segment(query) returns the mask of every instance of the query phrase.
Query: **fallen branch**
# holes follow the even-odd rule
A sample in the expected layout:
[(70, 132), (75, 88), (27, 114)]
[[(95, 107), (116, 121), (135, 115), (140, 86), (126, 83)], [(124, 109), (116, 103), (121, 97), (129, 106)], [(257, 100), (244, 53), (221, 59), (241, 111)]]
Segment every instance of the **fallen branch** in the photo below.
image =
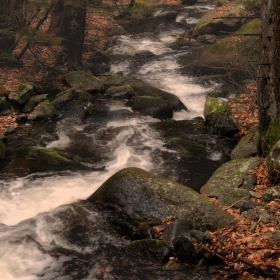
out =
[(238, 203), (245, 199), (250, 198), (250, 196), (245, 196), (247, 197), (244, 197), (241, 199), (237, 201), (231, 205), (225, 208), (224, 210), (228, 210), (229, 209)]

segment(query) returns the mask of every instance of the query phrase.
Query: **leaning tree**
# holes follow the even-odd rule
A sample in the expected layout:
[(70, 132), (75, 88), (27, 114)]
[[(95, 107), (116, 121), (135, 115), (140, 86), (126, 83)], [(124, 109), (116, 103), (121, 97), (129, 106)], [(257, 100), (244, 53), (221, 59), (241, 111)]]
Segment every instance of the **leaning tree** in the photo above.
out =
[(261, 49), (261, 58), (258, 76), (258, 98), (259, 120), (259, 130), (260, 134), (259, 149), (259, 154), (267, 154), (272, 147), (280, 138), (280, 0), (261, 0), (261, 11), (262, 31), (261, 38), (262, 36)]

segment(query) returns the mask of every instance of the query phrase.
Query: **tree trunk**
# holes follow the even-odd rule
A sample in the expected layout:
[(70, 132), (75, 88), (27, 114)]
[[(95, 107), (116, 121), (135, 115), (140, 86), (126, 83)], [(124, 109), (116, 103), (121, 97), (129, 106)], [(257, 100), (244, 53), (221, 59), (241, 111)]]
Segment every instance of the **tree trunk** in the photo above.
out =
[(49, 32), (56, 36), (61, 37), (62, 41), (63, 51), (60, 57), (60, 62), (65, 63), (69, 63), (75, 66), (81, 64), (83, 49), (85, 33), (86, 17), (86, 0), (57, 0), (52, 10), (51, 15), (51, 21), (50, 25)]
[[(261, 51), (261, 60), (259, 69), (258, 90), (259, 125), (260, 138), (266, 133), (271, 122), (275, 121), (280, 115), (280, 0), (261, 0), (262, 39)], [(263, 154), (262, 148), (260, 143), (259, 148), (259, 154)]]

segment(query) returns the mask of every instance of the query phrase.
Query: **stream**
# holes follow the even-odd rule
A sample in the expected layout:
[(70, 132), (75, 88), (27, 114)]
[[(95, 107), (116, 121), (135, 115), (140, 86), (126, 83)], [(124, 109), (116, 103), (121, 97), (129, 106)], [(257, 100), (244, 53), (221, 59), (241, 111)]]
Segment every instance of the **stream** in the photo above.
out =
[[(4, 175), (0, 182), (0, 279), (6, 280), (15, 279), (25, 280), (46, 279), (187, 279), (192, 275), (192, 269), (185, 267), (179, 271), (163, 271), (158, 264), (127, 254), (123, 248), (130, 241), (111, 229), (106, 217), (83, 201), (93, 193), (107, 179), (121, 169), (127, 167), (138, 167), (160, 176), (167, 177), (198, 190), (220, 164), (229, 159), (230, 143), (227, 148), (221, 148), (220, 142), (225, 141), (213, 136), (205, 135), (203, 142), (201, 135), (190, 135), (192, 140), (205, 147), (206, 152), (201, 161), (191, 161), (166, 145), (167, 140), (157, 127), (162, 122), (151, 117), (135, 115), (122, 101), (111, 100), (99, 105), (97, 114), (82, 121), (82, 109), (86, 104), (81, 103), (78, 107), (73, 100), (66, 106), (62, 116), (52, 129), (57, 138), (49, 137), (44, 147), (59, 149), (74, 154), (87, 169), (83, 171), (71, 171), (39, 173), (8, 179)], [(189, 110), (174, 113), (174, 121), (191, 120), (196, 117), (202, 117), (206, 93), (217, 86), (213, 83), (206, 86), (196, 83), (195, 79), (186, 74), (185, 66), (180, 64), (179, 58), (189, 52), (188, 46), (176, 49), (169, 46), (176, 41), (174, 35), (183, 33), (184, 29), (173, 25), (171, 29), (165, 28), (157, 34), (145, 33), (119, 36), (115, 38), (115, 44), (110, 50), (112, 57), (111, 71), (139, 79), (178, 96)], [(188, 17), (189, 7), (179, 11), (176, 22), (184, 20), (192, 24), (197, 22), (196, 18)], [(205, 10), (212, 9), (214, 5), (190, 7)], [(151, 51), (153, 56), (141, 55), (140, 51)], [(202, 275), (199, 279), (211, 279)], [(158, 10), (155, 16), (165, 11)]]

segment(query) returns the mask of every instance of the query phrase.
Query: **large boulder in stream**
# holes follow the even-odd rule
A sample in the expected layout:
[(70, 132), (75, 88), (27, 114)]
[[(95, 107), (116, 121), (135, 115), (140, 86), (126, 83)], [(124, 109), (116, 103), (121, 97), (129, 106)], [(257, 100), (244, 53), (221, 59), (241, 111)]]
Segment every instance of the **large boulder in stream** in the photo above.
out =
[[(86, 200), (102, 208), (112, 207), (118, 212), (124, 213), (132, 219), (149, 220), (162, 220), (171, 215), (175, 216), (184, 225), (184, 230), (198, 229), (201, 230), (213, 229), (230, 226), (234, 223), (233, 218), (227, 213), (222, 210), (216, 205), (210, 202), (193, 190), (183, 185), (165, 178), (161, 178), (143, 170), (138, 168), (131, 167), (123, 169), (112, 176), (94, 193)], [(178, 232), (179, 235), (184, 233)]]
[(163, 99), (153, 97), (149, 96), (136, 96), (132, 98), (126, 103), (126, 105), (131, 107), (133, 111), (135, 111), (141, 114), (142, 115), (147, 115), (162, 120), (167, 119), (171, 119), (173, 116), (173, 111), (171, 106), (169, 102)]
[(234, 134), (238, 132), (238, 125), (232, 114), (229, 104), (225, 100), (218, 98), (214, 98), (207, 96), (204, 111), (204, 115), (207, 128), (209, 133), (216, 134), (222, 136), (234, 136)]
[(33, 121), (36, 120), (41, 119), (45, 120), (59, 115), (59, 113), (53, 105), (47, 100), (43, 102), (28, 116), (28, 119)]
[(103, 75), (102, 76), (102, 81), (107, 88), (114, 86), (128, 85), (132, 87), (136, 96), (149, 96), (165, 100), (169, 102), (173, 110), (174, 111), (187, 110), (186, 106), (185, 106), (177, 96), (168, 92), (161, 90), (150, 85), (137, 79), (125, 77), (119, 74), (108, 73)]
[(249, 192), (245, 189), (241, 188), (243, 180), (249, 170), (252, 170), (263, 161), (263, 159), (257, 158), (246, 158), (244, 159), (238, 159), (232, 160), (224, 164), (216, 170), (216, 171), (203, 187), (201, 188), (200, 192), (210, 197), (217, 197), (220, 204), (228, 206), (234, 203), (247, 196), (249, 196)]

